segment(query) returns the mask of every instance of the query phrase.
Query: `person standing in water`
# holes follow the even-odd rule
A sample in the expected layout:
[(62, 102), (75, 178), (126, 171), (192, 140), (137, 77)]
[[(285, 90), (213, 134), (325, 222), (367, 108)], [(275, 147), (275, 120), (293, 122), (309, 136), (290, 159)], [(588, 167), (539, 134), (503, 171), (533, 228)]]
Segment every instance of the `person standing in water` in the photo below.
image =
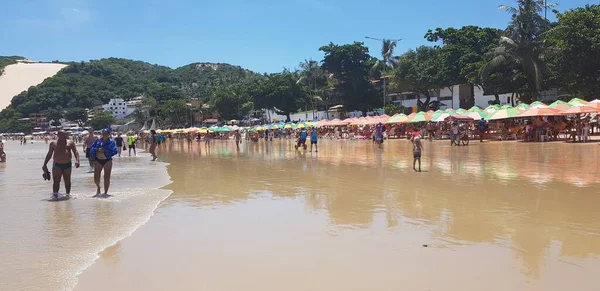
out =
[(108, 191), (110, 184), (110, 180), (112, 168), (112, 157), (118, 154), (118, 150), (115, 141), (112, 139), (108, 130), (104, 129), (102, 132), (102, 138), (97, 139), (93, 144), (90, 151), (91, 156), (95, 159), (96, 163), (95, 164), (94, 181), (97, 187), (96, 196), (100, 196), (100, 177), (103, 170), (104, 172), (104, 196), (108, 196)]
[(381, 122), (377, 124), (376, 129), (375, 135), (375, 139), (377, 143), (379, 148), (382, 148), (383, 140), (383, 131), (384, 129), (382, 124)]
[(47, 163), (53, 158), (52, 176), (53, 178), (53, 194), (54, 198), (58, 198), (58, 191), (59, 193), (61, 179), (64, 179), (65, 189), (67, 198), (70, 197), (71, 183), (72, 159), (72, 153), (75, 157), (75, 167), (79, 169), (80, 163), (79, 154), (73, 141), (67, 139), (67, 135), (65, 131), (61, 130), (58, 133), (58, 140), (51, 142), (43, 165), (42, 169), (46, 174), (48, 171)]
[(413, 158), (414, 156), (413, 165), (413, 170), (417, 172), (416, 165), (417, 160), (418, 162), (419, 167), (418, 172), (421, 172), (421, 155), (423, 148), (420, 137), (418, 136), (417, 136), (413, 138)]
[(150, 146), (149, 151), (152, 156), (152, 161), (156, 161), (157, 158), (156, 153), (156, 148), (158, 144), (158, 142), (157, 135), (155, 130), (151, 130), (151, 136), (150, 136), (148, 141), (150, 144)]
[(0, 139), (0, 163), (2, 163), (6, 162), (6, 155), (4, 149), (4, 144), (1, 138)]
[(131, 156), (131, 151), (133, 148), (134, 156), (136, 156), (137, 155), (136, 150), (136, 142), (137, 140), (134, 134), (133, 133), (129, 133), (128, 136), (128, 142), (129, 156)]
[(94, 135), (93, 129), (89, 128), (89, 133), (88, 135), (84, 141), (83, 145), (83, 149), (85, 153), (85, 157), (88, 159), (89, 163), (89, 168), (88, 173), (93, 173), (94, 171), (95, 166), (94, 165), (94, 161), (90, 155), (90, 151), (92, 145), (96, 139)]
[(117, 147), (118, 153), (118, 157), (121, 157), (121, 154), (124, 147), (124, 139), (122, 138), (120, 133), (117, 133), (117, 135), (115, 139), (114, 138)]
[(318, 140), (318, 134), (316, 128), (312, 127), (311, 130), (311, 147), (310, 152), (312, 152), (313, 146), (314, 144), (315, 148), (315, 152), (318, 152), (318, 148), (317, 144)]
[(240, 130), (235, 130), (235, 131), (234, 135), (236, 144), (236, 147), (239, 151), (239, 147), (241, 143), (241, 135), (239, 131)]

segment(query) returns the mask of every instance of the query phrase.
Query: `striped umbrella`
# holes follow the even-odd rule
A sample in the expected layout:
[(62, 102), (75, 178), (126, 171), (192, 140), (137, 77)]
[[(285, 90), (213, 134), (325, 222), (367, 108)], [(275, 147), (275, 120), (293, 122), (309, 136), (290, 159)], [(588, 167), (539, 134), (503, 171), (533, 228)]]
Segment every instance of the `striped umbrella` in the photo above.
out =
[(530, 107), (541, 106), (548, 106), (548, 105), (540, 101), (536, 101), (532, 103), (531, 102)]
[(424, 112), (418, 112), (412, 118), (408, 120), (408, 123), (414, 123), (430, 121), (432, 119)]
[(501, 109), (499, 105), (491, 105), (487, 107), (484, 110), (486, 113), (491, 114)]
[(497, 120), (510, 118), (517, 117), (521, 112), (521, 111), (513, 107), (509, 107), (511, 108), (501, 109), (491, 114), (487, 117), (487, 120)]
[(565, 111), (569, 109), (572, 105), (564, 101), (560, 100), (556, 100), (556, 101), (550, 104), (549, 107), (561, 111)]
[(557, 116), (561, 114), (561, 111), (558, 110), (553, 108), (547, 107), (531, 107), (530, 109), (520, 114), (518, 117), (529, 117), (550, 116)]
[(403, 123), (407, 121), (408, 120), (408, 116), (404, 114), (400, 113), (393, 116), (386, 122), (389, 123)]
[(575, 98), (571, 99), (568, 103), (573, 106), (576, 105), (586, 105), (588, 102), (579, 98)]
[(600, 109), (585, 105), (586, 104), (578, 104), (580, 105), (575, 105), (570, 108), (567, 110), (562, 112), (561, 114), (564, 115), (579, 114), (596, 113), (600, 113)]
[(522, 103), (514, 107), (520, 110), (525, 111), (529, 109), (530, 107), (531, 106), (525, 103)]

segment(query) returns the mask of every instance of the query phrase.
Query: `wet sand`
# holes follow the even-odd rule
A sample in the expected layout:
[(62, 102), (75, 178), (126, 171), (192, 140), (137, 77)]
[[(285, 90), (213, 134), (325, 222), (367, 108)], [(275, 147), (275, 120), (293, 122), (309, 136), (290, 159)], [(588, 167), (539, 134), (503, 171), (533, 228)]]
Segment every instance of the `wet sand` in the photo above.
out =
[(53, 76), (66, 66), (65, 64), (45, 63), (34, 63), (32, 64), (26, 63), (17, 64), (6, 66), (4, 73), (0, 77), (0, 111), (10, 104), (13, 97), (28, 89), (29, 87), (38, 85), (44, 81), (45, 79)]
[(445, 142), (424, 143), (423, 173), (412, 172), (411, 143), (399, 140), (386, 142), (384, 151), (377, 150), (369, 141), (322, 141), (319, 154), (296, 152), (289, 141), (243, 145), (239, 153), (231, 142), (217, 141), (209, 152), (202, 145), (173, 142), (160, 149), (160, 159), (170, 163), (168, 171), (174, 182), (166, 187), (174, 193), (160, 205), (152, 218), (132, 235), (102, 253), (97, 261), (81, 275), (75, 290), (485, 290), (597, 290), (600, 283), (600, 212), (600, 177), (598, 173), (599, 148), (596, 144), (576, 145), (560, 143), (531, 144), (514, 142), (474, 144), (467, 147), (452, 148)]
[[(111, 188), (109, 192), (113, 197), (106, 199), (92, 198), (96, 189), (93, 180), (93, 174), (87, 173), (87, 161), (78, 169), (73, 170), (72, 200), (64, 201), (50, 201), (53, 183), (43, 180), (41, 167), (48, 147), (42, 140), (23, 146), (16, 142), (11, 141), (4, 144), (8, 156), (7, 163), (0, 163), (0, 290), (71, 290), (77, 282), (77, 275), (94, 262), (100, 252), (129, 235), (148, 220), (159, 203), (169, 195), (171, 191), (160, 188), (170, 182), (165, 163), (150, 163), (149, 154), (141, 154), (136, 158), (123, 157), (114, 159)], [(64, 193), (63, 185), (60, 193)]]

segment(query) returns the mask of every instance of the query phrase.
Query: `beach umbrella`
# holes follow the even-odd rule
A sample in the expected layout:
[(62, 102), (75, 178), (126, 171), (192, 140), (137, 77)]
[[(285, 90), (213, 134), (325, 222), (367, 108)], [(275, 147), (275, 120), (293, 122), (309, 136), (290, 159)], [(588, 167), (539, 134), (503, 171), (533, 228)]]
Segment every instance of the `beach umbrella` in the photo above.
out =
[(594, 100), (586, 104), (588, 106), (596, 108), (600, 108), (600, 100), (596, 99), (597, 100)]
[(596, 113), (600, 113), (600, 109), (582, 104), (578, 105), (575, 105), (570, 108), (567, 110), (562, 112), (561, 114), (564, 115), (579, 114)]
[(520, 114), (518, 117), (530, 117), (549, 116), (556, 116), (561, 115), (561, 111), (560, 110), (548, 107), (531, 107), (530, 109)]
[(560, 100), (556, 100), (556, 101), (550, 104), (549, 107), (561, 111), (565, 111), (569, 109), (572, 105), (564, 101)]
[(490, 105), (484, 109), (485, 112), (489, 114), (491, 114), (499, 110), (500, 108), (500, 106), (496, 104), (492, 105)]
[(395, 115), (388, 120), (387, 123), (402, 123), (406, 122), (408, 118), (406, 114), (400, 113)]
[(502, 105), (501, 104), (500, 109), (507, 109), (512, 107), (512, 106), (507, 104), (506, 105)]
[(461, 115), (464, 116), (469, 117), (475, 120), (485, 119), (488, 115), (485, 111), (481, 110), (480, 111), (466, 112), (468, 113)]
[(292, 125), (291, 124), (287, 124), (283, 126), (285, 127), (283, 128), (288, 129), (292, 129)]
[(578, 105), (586, 105), (588, 102), (579, 98), (575, 98), (571, 99), (568, 103), (573, 106)]
[(522, 103), (514, 107), (520, 110), (525, 111), (529, 109), (530, 107), (531, 106), (525, 103)]
[(454, 115), (456, 115), (456, 113), (452, 112), (448, 113), (448, 112), (444, 113), (443, 113), (437, 116), (437, 117), (431, 120), (434, 122), (438, 122), (445, 121), (445, 119)]
[(424, 112), (418, 112), (412, 118), (407, 121), (409, 123), (414, 123), (430, 121), (432, 119)]
[(297, 124), (296, 127), (297, 128), (302, 128), (300, 129), (305, 128), (306, 128), (305, 124), (303, 123), (299, 123), (301, 124)]
[(483, 111), (483, 109), (481, 109), (481, 108), (477, 106), (474, 106), (467, 110), (468, 112)]
[(532, 103), (531, 102), (530, 107), (534, 107), (538, 106), (536, 107), (543, 106), (548, 106), (548, 105), (540, 101), (536, 101)]
[(501, 109), (496, 111), (488, 116), (487, 115), (487, 120), (497, 120), (510, 118), (517, 117), (521, 112), (521, 111), (513, 107), (509, 107), (511, 108)]
[(455, 111), (455, 112), (460, 115), (462, 115), (466, 113), (468, 111), (462, 108), (460, 108)]
[(432, 114), (431, 119), (432, 121), (436, 121), (442, 114), (449, 113), (455, 113), (452, 111), (448, 111), (440, 109), (439, 109)]

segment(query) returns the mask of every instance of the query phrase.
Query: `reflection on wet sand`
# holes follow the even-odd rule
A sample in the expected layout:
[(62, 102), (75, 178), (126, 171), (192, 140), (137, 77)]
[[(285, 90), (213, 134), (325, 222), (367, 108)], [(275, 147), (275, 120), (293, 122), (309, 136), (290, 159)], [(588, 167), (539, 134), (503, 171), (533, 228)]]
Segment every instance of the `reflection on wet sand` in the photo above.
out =
[[(321, 141), (318, 154), (294, 150), (292, 141), (245, 143), (238, 152), (233, 142), (218, 141), (208, 150), (201, 144), (170, 142), (160, 147), (159, 158), (169, 162), (168, 171), (174, 182), (166, 187), (174, 193), (163, 202), (150, 222), (124, 241), (118, 250), (109, 252), (82, 277), (77, 290), (159, 290), (166, 288), (182, 290), (460, 290), (597, 290), (600, 280), (594, 276), (600, 269), (600, 190), (596, 166), (598, 146), (560, 144), (488, 143), (452, 148), (445, 142), (425, 143), (423, 158), (425, 173), (415, 173), (412, 169), (411, 144), (405, 141), (389, 141), (382, 152), (366, 141)], [(109, 258), (119, 251), (120, 259), (117, 267)], [(142, 285), (137, 278), (149, 278)], [(105, 281), (101, 274), (112, 274)]]
[(369, 228), (376, 214), (384, 212), (389, 229), (403, 223), (410, 223), (433, 229), (433, 237), (438, 240), (437, 247), (477, 243), (497, 244), (510, 248), (531, 276), (537, 276), (553, 243), (557, 243), (561, 255), (575, 258), (600, 257), (600, 213), (596, 210), (600, 203), (597, 166), (598, 154), (596, 147), (556, 144), (492, 143), (461, 148), (452, 148), (443, 142), (425, 143), (424, 162), (428, 173), (413, 173), (409, 143), (402, 141), (388, 142), (384, 151), (377, 151), (369, 142), (327, 142), (318, 154), (293, 151), (291, 141), (251, 144), (237, 152), (231, 142), (217, 142), (208, 152), (202, 147), (175, 142), (169, 144), (162, 154), (172, 164), (168, 169), (175, 182), (167, 187), (175, 192), (170, 200), (181, 201), (202, 207), (256, 198), (268, 192), (275, 196), (302, 196), (310, 209), (328, 211), (331, 223), (342, 227)]

